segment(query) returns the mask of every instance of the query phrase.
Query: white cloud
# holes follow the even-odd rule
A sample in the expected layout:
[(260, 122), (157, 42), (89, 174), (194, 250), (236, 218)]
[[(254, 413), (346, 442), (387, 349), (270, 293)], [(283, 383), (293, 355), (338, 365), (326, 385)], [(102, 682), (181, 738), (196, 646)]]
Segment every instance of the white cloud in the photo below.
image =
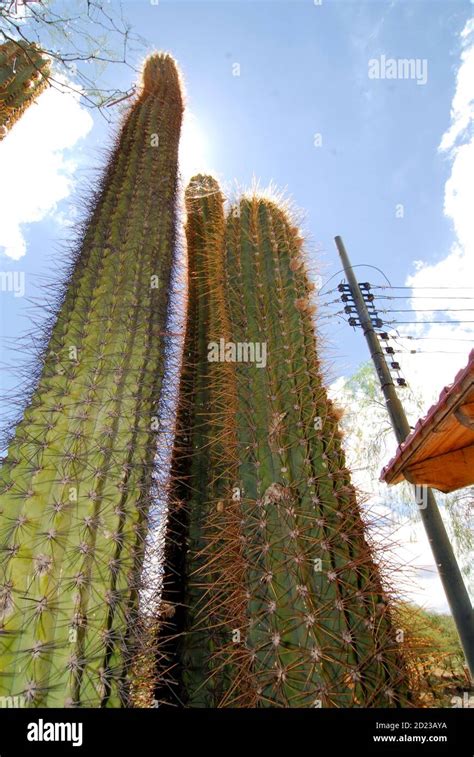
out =
[[(415, 355), (401, 354), (401, 365), (411, 387), (402, 399), (411, 423), (415, 422), (437, 398), (442, 388), (452, 382), (458, 370), (465, 366), (470, 349), (474, 346), (474, 324), (455, 324), (456, 320), (474, 321), (474, 312), (455, 312), (448, 314), (453, 321), (449, 326), (432, 324), (426, 321), (439, 320), (441, 313), (420, 312), (445, 308), (474, 308), (474, 233), (472, 191), (472, 177), (474, 173), (474, 20), (469, 20), (461, 34), (462, 52), (451, 109), (451, 123), (440, 140), (439, 152), (449, 158), (451, 170), (445, 186), (444, 213), (452, 222), (455, 239), (447, 254), (434, 250), (438, 258), (437, 262), (415, 261), (415, 271), (405, 282), (412, 290), (412, 295), (424, 298), (410, 300), (418, 324), (408, 326), (407, 332), (428, 341), (412, 341), (397, 336), (395, 344), (408, 350), (417, 348), (428, 353)], [(342, 378), (331, 386), (332, 397), (344, 406), (350, 419), (347, 423), (345, 445), (354, 483), (369, 495), (368, 506), (370, 511), (385, 517), (385, 524), (372, 527), (371, 534), (382, 549), (393, 543), (393, 558), (403, 566), (415, 572), (414, 580), (407, 583), (402, 570), (400, 591), (407, 599), (427, 608), (440, 612), (450, 611), (423, 525), (406, 516), (406, 510), (396, 508), (397, 503), (410, 502), (411, 498), (401, 487), (388, 487), (377, 480), (381, 469), (395, 452), (396, 444), (392, 434), (374, 440), (374, 429), (383, 429), (387, 416), (382, 405), (372, 404), (365, 407), (359, 400), (345, 396)], [(446, 508), (442, 505), (441, 509), (449, 527)], [(447, 295), (456, 295), (455, 299), (442, 300)], [(449, 291), (443, 288), (456, 286), (456, 290)]]
[[(451, 162), (451, 172), (445, 186), (444, 213), (452, 221), (455, 240), (448, 254), (434, 263), (415, 261), (416, 272), (407, 279), (406, 284), (413, 287), (412, 295), (424, 296), (424, 299), (413, 299), (411, 303), (419, 323), (415, 328), (417, 337), (423, 337), (423, 341), (413, 342), (402, 340), (405, 346), (439, 353), (403, 356), (403, 365), (411, 383), (423, 388), (427, 407), (431, 404), (444, 386), (452, 382), (457, 371), (466, 364), (469, 351), (474, 345), (474, 323), (457, 324), (453, 321), (474, 321), (474, 312), (468, 312), (474, 306), (474, 263), (474, 238), (472, 177), (474, 172), (474, 21), (470, 19), (466, 24), (461, 34), (462, 50), (451, 111), (451, 123), (442, 137), (439, 148), (440, 153), (448, 156)], [(448, 313), (453, 323), (448, 326), (429, 324), (425, 321), (439, 320), (439, 313), (420, 313), (425, 309), (458, 308), (467, 310)], [(454, 294), (457, 299), (441, 299)], [(458, 288), (450, 292), (443, 287)], [(424, 287), (434, 287), (428, 291)]]
[(0, 144), (0, 162), (3, 177), (0, 183), (0, 248), (8, 257), (17, 260), (26, 254), (26, 245), (22, 225), (38, 222), (54, 212), (59, 202), (71, 194), (76, 161), (68, 157), (66, 151), (87, 135), (93, 124), (92, 116), (79, 102), (79, 96), (67, 90), (61, 91), (50, 87), (29, 107)]
[(405, 518), (394, 528), (391, 510), (381, 504), (373, 507), (372, 512), (381, 518), (381, 525), (372, 529), (372, 536), (382, 554), (386, 553), (387, 545), (391, 545), (394, 561), (397, 568), (391, 570), (388, 576), (405, 600), (422, 607), (427, 610), (442, 613), (450, 613), (449, 606), (439, 576), (434, 558), (421, 521), (415, 522)]
[(461, 64), (458, 70), (455, 94), (452, 103), (450, 128), (446, 131), (441, 140), (440, 149), (444, 151), (451, 149), (462, 135), (466, 133), (473, 121), (474, 109), (473, 79), (474, 71), (474, 46), (472, 39), (474, 32), (474, 19), (469, 19), (461, 33), (463, 48), (461, 55)]

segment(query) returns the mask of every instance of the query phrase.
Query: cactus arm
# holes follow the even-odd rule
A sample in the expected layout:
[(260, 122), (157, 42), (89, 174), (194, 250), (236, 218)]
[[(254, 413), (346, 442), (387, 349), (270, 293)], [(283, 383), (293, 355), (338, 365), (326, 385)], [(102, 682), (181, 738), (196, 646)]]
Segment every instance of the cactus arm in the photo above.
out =
[(34, 44), (29, 44), (23, 41), (8, 41), (0, 45), (0, 138), (1, 140), (26, 109), (41, 93), (47, 86), (50, 73), (50, 62)]

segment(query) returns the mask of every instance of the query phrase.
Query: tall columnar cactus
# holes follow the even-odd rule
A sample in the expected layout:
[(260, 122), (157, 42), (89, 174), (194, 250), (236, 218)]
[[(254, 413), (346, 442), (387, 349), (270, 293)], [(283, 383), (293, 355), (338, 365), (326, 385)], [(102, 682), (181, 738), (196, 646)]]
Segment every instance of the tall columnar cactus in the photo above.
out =
[(0, 46), (0, 140), (4, 138), (8, 131), (21, 116), (24, 111), (39, 95), (46, 88), (50, 71), (50, 62), (36, 45), (21, 41), (14, 41), (8, 40)]
[[(164, 646), (164, 653), (174, 653), (176, 698), (188, 706), (329, 707), (369, 707), (404, 706), (411, 702), (410, 686), (388, 600), (364, 532), (364, 526), (344, 458), (337, 416), (323, 384), (312, 314), (311, 287), (305, 268), (301, 237), (284, 212), (272, 202), (255, 197), (242, 199), (229, 213), (224, 243), (216, 244), (222, 237), (221, 197), (217, 201), (206, 196), (188, 203), (188, 239), (191, 279), (183, 391), (175, 457), (175, 498), (170, 505), (170, 537), (174, 526), (187, 551), (182, 565), (183, 585), (176, 587), (175, 646)], [(173, 602), (172, 592), (165, 592), (165, 603)], [(168, 575), (177, 563), (169, 560)]]
[[(211, 177), (199, 175), (192, 179), (186, 191), (188, 266), (188, 306), (175, 445), (172, 464), (172, 483), (167, 537), (165, 541), (165, 569), (160, 638), (160, 681), (157, 695), (158, 701), (179, 704), (183, 699), (202, 706), (214, 706), (216, 679), (205, 682), (203, 678), (214, 649), (222, 643), (221, 617), (227, 598), (226, 587), (204, 570), (207, 564), (206, 541), (211, 533), (212, 510), (222, 508), (237, 476), (237, 445), (235, 419), (237, 404), (234, 368), (230, 363), (208, 363), (207, 358), (208, 341), (231, 337), (225, 298), (224, 253), (225, 220), (223, 207), (224, 201), (217, 182)], [(212, 601), (212, 610), (202, 602), (207, 594)], [(180, 632), (192, 627), (192, 634), (182, 637)]]
[(168, 55), (154, 54), (145, 63), (142, 90), (127, 115), (104, 177), (47, 347), (39, 383), (12, 440), (0, 472), (1, 496), (0, 533), (0, 695), (23, 697), (30, 706), (119, 706), (127, 702), (129, 668), (137, 648), (140, 574), (154, 454), (154, 417), (163, 376), (164, 354), (163, 345), (174, 253), (178, 145), (183, 107), (179, 76), (174, 62)]

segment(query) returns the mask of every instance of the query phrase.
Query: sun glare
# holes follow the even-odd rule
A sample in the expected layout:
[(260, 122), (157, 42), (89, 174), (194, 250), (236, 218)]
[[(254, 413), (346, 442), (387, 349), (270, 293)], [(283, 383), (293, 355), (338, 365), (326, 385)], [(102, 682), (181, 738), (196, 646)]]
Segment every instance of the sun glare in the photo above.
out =
[(188, 111), (185, 111), (183, 122), (180, 142), (179, 159), (180, 174), (183, 181), (187, 182), (191, 177), (197, 173), (209, 173), (209, 155), (208, 142), (200, 125), (196, 116)]

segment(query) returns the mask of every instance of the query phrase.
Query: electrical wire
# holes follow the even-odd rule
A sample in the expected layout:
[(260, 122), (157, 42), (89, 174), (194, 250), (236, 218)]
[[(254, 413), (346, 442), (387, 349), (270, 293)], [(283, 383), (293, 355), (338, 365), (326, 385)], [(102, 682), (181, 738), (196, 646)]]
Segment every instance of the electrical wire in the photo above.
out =
[(474, 312), (474, 308), (455, 308), (433, 309), (417, 309), (415, 312), (413, 308), (406, 309), (385, 309), (381, 310), (377, 309), (379, 313), (391, 313), (416, 312), (420, 313), (431, 312), (435, 313), (438, 312), (444, 313), (449, 312)]
[(474, 321), (452, 320), (451, 319), (446, 321), (430, 321), (426, 320), (420, 321), (421, 320), (411, 321), (396, 321), (398, 320), (386, 321), (383, 323), (386, 325), (393, 325), (391, 324), (400, 325), (410, 325), (408, 324), (423, 325), (427, 324), (431, 325), (435, 324), (439, 325), (470, 324), (474, 324)]
[(338, 286), (332, 288), (327, 290), (328, 291), (323, 291), (326, 285), (326, 284), (322, 284), (319, 288), (318, 286), (317, 292), (318, 296), (324, 297), (331, 294), (335, 293), (339, 293), (339, 289)]
[(461, 351), (453, 351), (431, 350), (415, 350), (411, 351), (407, 350), (393, 350), (393, 353), (390, 353), (390, 355), (395, 354), (411, 355), (424, 354), (439, 354), (460, 355), (466, 355), (466, 353)]
[(412, 340), (418, 340), (441, 341), (447, 341), (454, 342), (452, 341), (462, 342), (466, 342), (474, 344), (474, 339), (455, 338), (447, 337), (423, 337), (407, 335), (399, 335), (400, 339), (401, 338)]
[(377, 300), (385, 299), (390, 300), (422, 299), (433, 300), (444, 300), (448, 299), (463, 300), (474, 300), (474, 296), (459, 296), (455, 295), (451, 296), (447, 295), (443, 296), (417, 295), (410, 296), (410, 295), (405, 296), (401, 295), (377, 295)]
[(473, 290), (474, 292), (474, 287), (467, 286), (461, 287), (437, 286), (397, 286), (379, 285), (375, 285), (369, 284), (371, 289), (394, 289), (401, 290), (399, 289), (408, 290), (448, 290), (452, 291), (456, 290)]
[[(440, 300), (445, 301), (460, 300), (473, 302), (474, 296), (466, 296), (467, 292), (474, 291), (474, 287), (416, 287), (417, 290), (463, 292), (461, 296), (452, 294), (431, 296), (432, 295), (373, 295), (369, 297), (371, 290), (413, 290), (415, 287), (384, 285), (372, 285), (368, 282), (364, 285), (358, 282), (373, 326), (378, 329), (387, 328), (388, 331), (395, 331), (397, 336), (387, 333), (387, 338), (393, 341), (395, 348), (391, 347), (386, 350), (391, 366), (390, 370), (396, 372), (398, 386), (411, 391), (398, 361), (394, 359), (394, 355), (448, 355), (465, 356), (465, 352), (457, 350), (429, 349), (410, 349), (397, 340), (427, 340), (436, 341), (437, 337), (420, 337), (401, 334), (395, 326), (418, 325), (463, 325), (474, 324), (472, 320), (452, 320), (448, 315), (446, 320), (414, 320), (400, 321), (395, 319), (385, 320), (378, 316), (402, 313), (419, 314), (423, 313), (442, 314), (454, 313), (458, 314), (474, 312), (474, 308), (463, 307), (427, 308), (420, 309), (406, 308), (393, 308), (379, 309), (378, 300)], [(358, 313), (352, 297), (346, 297), (343, 301), (348, 303), (343, 312), (338, 313), (346, 323), (354, 328), (361, 325), (357, 323)], [(443, 341), (474, 343), (474, 340), (453, 337), (453, 339), (443, 337)], [(378, 337), (382, 343), (382, 332), (376, 331)]]

